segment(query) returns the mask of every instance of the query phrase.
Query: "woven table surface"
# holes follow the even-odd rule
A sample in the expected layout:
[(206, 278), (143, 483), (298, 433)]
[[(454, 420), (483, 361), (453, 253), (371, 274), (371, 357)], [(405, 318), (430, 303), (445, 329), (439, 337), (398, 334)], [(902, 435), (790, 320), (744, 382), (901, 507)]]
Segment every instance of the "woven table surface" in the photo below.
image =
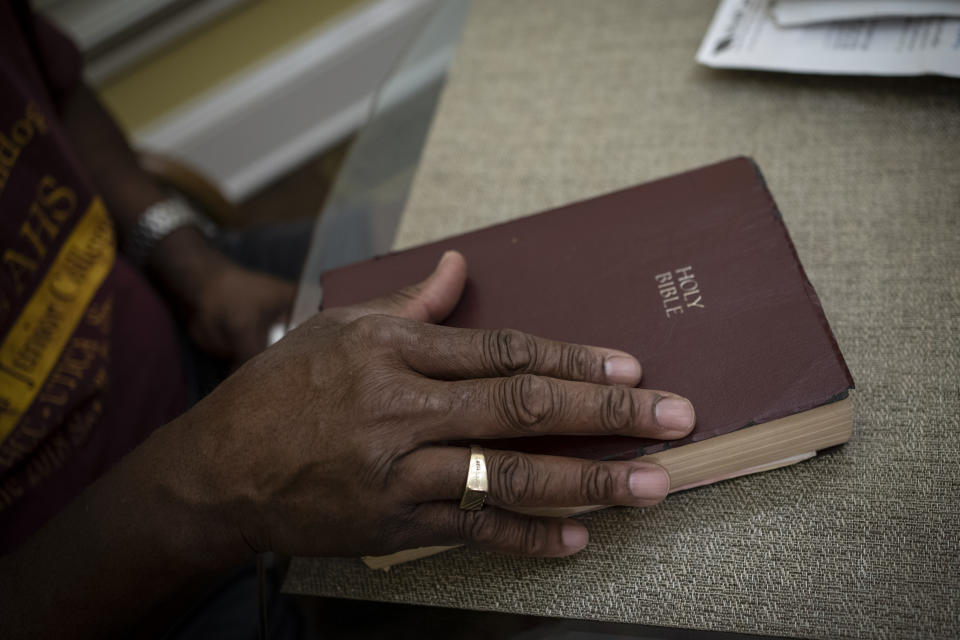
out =
[(475, 0), (398, 232), (397, 248), (408, 247), (742, 154), (755, 158), (768, 181), (856, 381), (853, 439), (841, 449), (795, 466), (678, 494), (653, 509), (612, 509), (585, 516), (592, 544), (574, 558), (547, 560), (502, 557), (462, 549), (382, 571), (371, 571), (355, 559), (294, 559), (284, 589), (297, 593), (704, 629), (805, 637), (952, 637), (960, 632), (960, 126), (960, 81), (943, 78), (826, 77), (709, 70), (693, 62), (716, 3), (701, 1)]

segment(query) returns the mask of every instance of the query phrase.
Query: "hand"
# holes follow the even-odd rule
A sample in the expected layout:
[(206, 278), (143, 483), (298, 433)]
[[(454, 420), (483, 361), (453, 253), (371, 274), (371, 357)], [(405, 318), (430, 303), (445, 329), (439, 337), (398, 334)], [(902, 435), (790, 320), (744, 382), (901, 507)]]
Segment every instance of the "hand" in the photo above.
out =
[(294, 302), (296, 287), (294, 283), (242, 268), (209, 245), (205, 237), (195, 228), (188, 226), (176, 230), (164, 238), (151, 252), (147, 266), (161, 284), (173, 305), (182, 313), (193, 341), (208, 353), (228, 360), (238, 366), (267, 347), (268, 331), (273, 324), (284, 321)]
[(209, 353), (229, 360), (238, 366), (266, 348), (269, 328), (277, 322), (285, 322), (293, 304), (296, 290), (294, 283), (242, 268), (222, 257), (209, 267), (190, 299), (188, 325), (191, 336), (200, 347)]
[(695, 421), (689, 402), (669, 393), (635, 388), (642, 372), (634, 357), (614, 350), (552, 342), (515, 331), (464, 330), (426, 324), (442, 319), (456, 304), (466, 279), (466, 265), (460, 253), (448, 252), (428, 280), (381, 300), (320, 313), (244, 366), (193, 409), (167, 428), (173, 438), (190, 438), (192, 443), (178, 467), (182, 501), (214, 510), (235, 548), (276, 551), (293, 555), (342, 555), (379, 554), (417, 546), (463, 543), (497, 551), (542, 556), (564, 556), (584, 548), (589, 534), (578, 521), (525, 516), (507, 510), (512, 507), (594, 505), (654, 505), (670, 489), (667, 473), (657, 465), (634, 462), (601, 462), (485, 450), (490, 482), (487, 509), (467, 512), (457, 506), (466, 478), (470, 450), (437, 442), (558, 434), (613, 434), (674, 439), (688, 434)]

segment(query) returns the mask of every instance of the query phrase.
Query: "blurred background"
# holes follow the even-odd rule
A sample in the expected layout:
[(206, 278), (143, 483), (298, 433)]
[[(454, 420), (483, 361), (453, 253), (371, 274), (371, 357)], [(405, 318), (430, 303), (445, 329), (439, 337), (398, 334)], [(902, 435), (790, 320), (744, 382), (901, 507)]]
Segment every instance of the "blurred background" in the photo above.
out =
[[(317, 215), (356, 130), (366, 121), (379, 87), (394, 69), (438, 5), (438, 0), (79, 0), (34, 0), (34, 5), (74, 38), (86, 57), (86, 77), (138, 147), (179, 159), (207, 176), (237, 208), (236, 226)], [(444, 74), (445, 51), (423, 52), (390, 89), (399, 102), (435, 82)]]

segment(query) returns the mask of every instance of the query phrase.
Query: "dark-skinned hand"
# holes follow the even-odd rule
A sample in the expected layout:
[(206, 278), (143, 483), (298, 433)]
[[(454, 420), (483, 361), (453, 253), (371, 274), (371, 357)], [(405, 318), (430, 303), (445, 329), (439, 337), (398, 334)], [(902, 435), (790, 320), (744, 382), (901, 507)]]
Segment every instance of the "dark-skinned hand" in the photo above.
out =
[(266, 347), (270, 327), (277, 322), (285, 323), (295, 298), (296, 287), (294, 283), (265, 274), (248, 270), (224, 258), (214, 260), (197, 284), (195, 293), (191, 296), (192, 304), (188, 305), (187, 322), (191, 337), (204, 350), (237, 366), (259, 353)]
[(469, 449), (442, 443), (563, 434), (680, 438), (694, 426), (691, 403), (671, 393), (637, 388), (642, 372), (634, 357), (615, 350), (554, 342), (511, 330), (467, 330), (434, 325), (454, 308), (466, 279), (466, 264), (460, 253), (447, 252), (430, 278), (418, 285), (363, 305), (324, 310), (243, 366), (201, 403), (162, 431), (193, 442), (178, 466), (177, 498), (213, 510), (232, 548), (312, 556), (381, 554), (412, 547), (463, 543), (495, 551), (536, 556), (565, 556), (584, 548), (589, 538), (585, 526), (574, 520), (520, 515), (510, 508), (597, 505), (649, 506), (663, 499), (670, 487), (667, 473), (656, 465), (631, 461), (605, 462), (485, 450), (490, 482), (488, 506), (482, 511), (463, 511), (458, 504), (467, 475)]

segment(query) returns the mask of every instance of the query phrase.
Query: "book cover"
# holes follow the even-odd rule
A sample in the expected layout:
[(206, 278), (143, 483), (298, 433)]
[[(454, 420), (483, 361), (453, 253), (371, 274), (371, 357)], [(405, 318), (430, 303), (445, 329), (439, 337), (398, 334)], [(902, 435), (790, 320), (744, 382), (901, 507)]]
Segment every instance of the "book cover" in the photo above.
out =
[(322, 277), (324, 308), (348, 305), (387, 293), (425, 278), (445, 250), (456, 249), (466, 256), (469, 277), (462, 299), (444, 324), (457, 327), (513, 328), (556, 340), (622, 349), (636, 356), (643, 366), (643, 387), (672, 391), (690, 398), (697, 412), (697, 426), (687, 438), (670, 442), (622, 437), (544, 437), (516, 440), (487, 446), (600, 459), (629, 459), (700, 441), (809, 410), (843, 398), (854, 385), (815, 292), (804, 271), (780, 213), (755, 163), (746, 157), (735, 159), (327, 272)]

